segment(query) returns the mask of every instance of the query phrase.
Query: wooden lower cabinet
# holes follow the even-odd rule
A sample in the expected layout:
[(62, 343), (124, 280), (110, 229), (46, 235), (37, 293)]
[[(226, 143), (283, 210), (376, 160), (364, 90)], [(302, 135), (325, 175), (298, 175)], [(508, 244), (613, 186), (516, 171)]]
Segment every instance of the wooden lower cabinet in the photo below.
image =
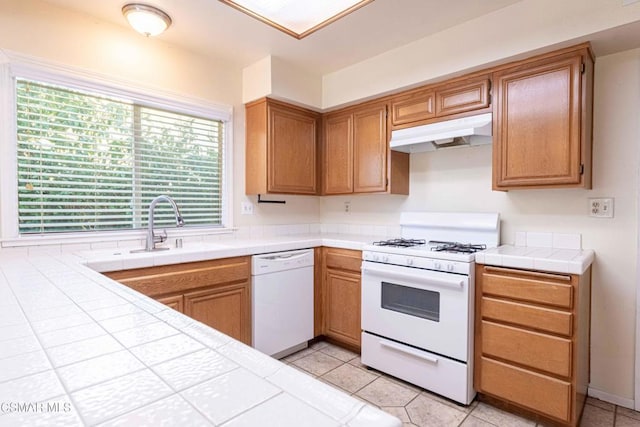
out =
[(250, 286), (247, 282), (226, 286), (218, 286), (184, 294), (184, 313), (189, 316), (245, 343), (251, 343), (251, 319)]
[(589, 377), (590, 291), (590, 268), (582, 275), (570, 275), (476, 265), (475, 362), (474, 385), (481, 398), (509, 410), (517, 410), (548, 425), (578, 426), (584, 405)]
[(168, 306), (251, 346), (251, 305), (250, 256), (145, 268), (106, 273), (107, 276), (145, 294)]
[(166, 305), (175, 310), (184, 313), (184, 296), (180, 294), (174, 295), (164, 297), (156, 298), (157, 301), (162, 303)]
[(362, 255), (360, 251), (331, 248), (323, 248), (322, 260), (323, 266), (323, 281), (322, 285), (323, 295), (323, 333), (329, 338), (352, 349), (359, 351), (361, 344), (361, 277), (360, 268)]

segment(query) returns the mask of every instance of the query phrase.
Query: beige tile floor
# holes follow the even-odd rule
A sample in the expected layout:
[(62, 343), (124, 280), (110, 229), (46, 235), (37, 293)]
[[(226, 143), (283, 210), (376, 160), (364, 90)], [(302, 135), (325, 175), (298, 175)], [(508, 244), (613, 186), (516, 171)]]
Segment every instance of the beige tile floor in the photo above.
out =
[[(374, 370), (368, 370), (360, 362), (360, 357), (355, 353), (325, 342), (318, 342), (308, 348), (281, 359), (285, 363), (332, 386), (337, 387), (359, 399), (378, 407), (400, 418), (405, 426), (434, 427), (460, 426), (469, 427), (507, 427), (536, 426), (535, 422), (508, 413), (486, 404), (475, 401), (467, 407), (459, 405), (422, 389)], [(640, 427), (640, 413), (589, 397), (580, 426), (587, 427)]]

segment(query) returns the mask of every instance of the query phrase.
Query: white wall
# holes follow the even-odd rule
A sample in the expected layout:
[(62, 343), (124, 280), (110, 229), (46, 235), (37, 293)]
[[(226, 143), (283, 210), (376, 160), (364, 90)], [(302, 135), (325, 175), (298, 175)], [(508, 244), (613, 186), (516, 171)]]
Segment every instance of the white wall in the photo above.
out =
[[(574, 43), (578, 40), (586, 41), (605, 37), (599, 32), (640, 20), (640, 3), (623, 6), (621, 0), (523, 0), (514, 4), (387, 52), (324, 76), (323, 81), (323, 108), (330, 108), (374, 95), (397, 90), (423, 82), (442, 79), (446, 76), (501, 61), (510, 57), (526, 54), (539, 49), (548, 49), (551, 45)], [(633, 32), (615, 34), (619, 38), (623, 37), (633, 39), (634, 47), (639, 47), (637, 26)]]
[[(360, 224), (397, 223), (402, 210), (458, 211), (497, 211), (502, 215), (502, 243), (514, 243), (515, 231), (546, 231), (582, 233), (584, 247), (596, 250), (596, 261), (593, 267), (591, 385), (594, 389), (625, 399), (633, 399), (637, 237), (637, 209), (640, 132), (640, 49), (598, 58), (596, 63), (594, 121), (594, 152), (593, 189), (530, 190), (499, 192), (491, 191), (491, 146), (461, 148), (410, 155), (410, 196), (382, 196), (324, 197), (321, 202), (321, 222)], [(587, 212), (587, 198), (600, 196), (615, 197), (615, 219), (589, 218)], [(351, 212), (347, 214), (342, 211), (344, 200), (351, 200)]]
[(132, 82), (143, 87), (155, 88), (234, 107), (234, 120), (232, 148), (234, 157), (233, 172), (233, 205), (235, 225), (257, 224), (318, 223), (319, 207), (317, 199), (289, 197), (286, 206), (256, 207), (254, 216), (240, 216), (240, 202), (249, 200), (244, 194), (244, 109), (242, 97), (242, 70), (239, 66), (206, 57), (163, 42), (159, 39), (145, 38), (131, 29), (99, 21), (86, 15), (65, 10), (37, 0), (0, 1), (0, 50), (7, 50), (95, 73), (99, 73)]

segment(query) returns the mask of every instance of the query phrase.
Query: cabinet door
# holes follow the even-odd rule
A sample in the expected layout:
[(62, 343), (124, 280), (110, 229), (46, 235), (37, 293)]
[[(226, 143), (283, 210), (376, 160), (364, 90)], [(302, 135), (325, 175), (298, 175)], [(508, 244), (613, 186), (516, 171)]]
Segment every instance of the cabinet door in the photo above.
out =
[(238, 284), (215, 287), (199, 291), (184, 294), (184, 313), (191, 317), (251, 346), (251, 313), (250, 282), (246, 281)]
[(500, 71), (494, 74), (494, 82), (496, 91), (494, 125), (494, 189), (520, 188), (530, 186), (576, 186), (581, 184), (583, 168), (581, 149), (581, 136), (582, 80), (581, 76), (582, 56), (573, 54), (558, 58), (554, 57)]
[(361, 321), (360, 317), (361, 309), (361, 279), (359, 274), (349, 273), (330, 269), (326, 269), (325, 278), (325, 332), (327, 336), (359, 348), (361, 337)]
[(267, 154), (268, 162), (268, 180), (267, 191), (277, 193), (308, 194), (316, 194), (316, 153), (317, 117), (298, 110), (288, 109), (278, 105), (268, 105), (269, 130)]
[(324, 194), (346, 194), (353, 193), (353, 116), (350, 114), (341, 114), (339, 115), (326, 117), (324, 124), (324, 168), (323, 172), (324, 180)]
[(391, 117), (392, 125), (396, 126), (408, 123), (430, 119), (435, 116), (434, 99), (434, 92), (431, 90), (416, 92), (393, 99), (391, 103)]
[(379, 192), (386, 192), (388, 142), (387, 137), (386, 114), (386, 104), (367, 108), (354, 112), (354, 193)]
[(162, 303), (177, 311), (182, 313), (184, 312), (184, 308), (183, 295), (174, 295), (159, 298), (157, 298), (157, 301)]
[(466, 81), (458, 82), (436, 89), (436, 109), (435, 113), (437, 117), (461, 113), (486, 108), (490, 106), (489, 97), (490, 81), (488, 77), (484, 77)]

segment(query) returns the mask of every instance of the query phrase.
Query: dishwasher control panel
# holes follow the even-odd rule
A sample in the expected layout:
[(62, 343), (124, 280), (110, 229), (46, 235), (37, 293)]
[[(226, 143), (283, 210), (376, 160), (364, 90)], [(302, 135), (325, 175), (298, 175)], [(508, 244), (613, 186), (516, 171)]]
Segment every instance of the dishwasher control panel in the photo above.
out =
[(252, 258), (252, 274), (253, 276), (300, 268), (314, 265), (314, 249), (298, 250), (254, 255)]

